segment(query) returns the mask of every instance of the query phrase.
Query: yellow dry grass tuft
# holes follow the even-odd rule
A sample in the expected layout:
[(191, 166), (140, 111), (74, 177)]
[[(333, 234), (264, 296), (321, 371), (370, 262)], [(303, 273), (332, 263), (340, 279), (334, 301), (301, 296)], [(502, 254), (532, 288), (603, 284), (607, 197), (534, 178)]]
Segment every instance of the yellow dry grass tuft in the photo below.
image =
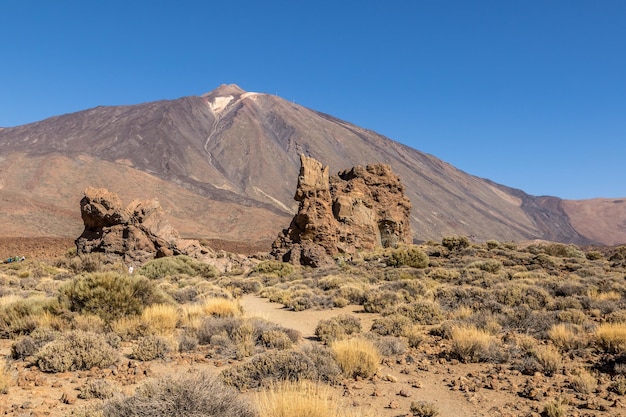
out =
[[(291, 417), (296, 416), (319, 417), (356, 417), (357, 414), (351, 412), (339, 404), (328, 386), (317, 384), (307, 381), (299, 381), (297, 382), (285, 382), (271, 385), (268, 389), (262, 391), (256, 395), (256, 402), (259, 413), (261, 417)], [(364, 415), (360, 412), (358, 415)]]
[(487, 359), (490, 355), (490, 353), (498, 344), (497, 338), (485, 331), (471, 325), (454, 327), (451, 332), (452, 352), (462, 360), (466, 362), (476, 362)]
[(336, 360), (339, 364), (344, 374), (349, 378), (360, 377), (369, 378), (375, 374), (381, 361), (381, 356), (376, 346), (371, 341), (364, 339), (356, 338), (337, 341), (331, 345), (331, 349)]
[(145, 308), (142, 314), (141, 320), (145, 325), (147, 333), (152, 334), (165, 336), (173, 334), (177, 326), (180, 322), (180, 311), (176, 306), (167, 304), (155, 304)]
[(596, 344), (605, 351), (611, 353), (621, 353), (626, 351), (626, 323), (603, 323), (596, 329), (595, 334)]
[(243, 311), (238, 301), (224, 298), (212, 298), (205, 301), (202, 306), (203, 311), (205, 315), (216, 317), (234, 317), (242, 315)]

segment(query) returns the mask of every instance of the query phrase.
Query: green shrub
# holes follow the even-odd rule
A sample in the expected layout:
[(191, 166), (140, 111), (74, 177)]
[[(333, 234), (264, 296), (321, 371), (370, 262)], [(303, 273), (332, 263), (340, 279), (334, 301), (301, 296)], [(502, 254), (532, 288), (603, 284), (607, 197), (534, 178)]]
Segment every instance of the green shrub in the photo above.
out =
[(130, 276), (114, 272), (104, 272), (84, 275), (74, 279), (60, 288), (59, 293), (59, 302), (70, 310), (84, 314), (93, 314), (98, 316), (108, 323), (125, 316), (132, 315), (139, 315), (145, 307), (152, 304), (165, 302), (164, 296), (159, 292), (154, 284), (146, 278), (141, 276)]
[(165, 338), (155, 335), (151, 335), (140, 338), (133, 347), (130, 357), (140, 361), (150, 361), (159, 358), (164, 360), (166, 356), (171, 350), (170, 344)]
[(212, 278), (218, 275), (217, 271), (214, 267), (184, 255), (179, 255), (172, 257), (166, 257), (158, 258), (148, 262), (139, 269), (139, 273), (149, 278), (154, 279), (180, 274), (192, 276), (200, 276), (204, 278)]
[(245, 389), (256, 388), (269, 381), (296, 381), (302, 379), (308, 379), (315, 380), (318, 376), (315, 366), (311, 359), (301, 352), (290, 350), (283, 351), (274, 351), (262, 353), (252, 357), (250, 361), (230, 368), (221, 372), (220, 377), (227, 385), (233, 386), (239, 389)]
[(386, 262), (388, 266), (397, 267), (406, 266), (416, 268), (427, 268), (429, 261), (428, 255), (424, 252), (416, 247), (403, 247), (392, 250)]
[(290, 275), (294, 273), (294, 268), (292, 264), (272, 260), (267, 261), (263, 261), (254, 267), (253, 272), (263, 274), (275, 275), (279, 277), (284, 277)]
[(464, 236), (450, 236), (442, 238), (442, 245), (449, 250), (460, 250), (466, 248), (470, 246), (470, 241), (468, 237)]
[(113, 399), (106, 402), (103, 407), (103, 417), (181, 417), (185, 416), (204, 417), (256, 417), (257, 415), (254, 409), (247, 400), (240, 397), (237, 392), (205, 373), (197, 373), (174, 377), (165, 377), (155, 381), (151, 380), (142, 385), (133, 396)]
[(107, 343), (103, 335), (81, 331), (70, 331), (57, 339), (49, 343), (39, 350), (35, 357), (35, 362), (42, 371), (47, 372), (64, 372), (72, 370), (87, 370), (93, 367), (99, 367), (101, 368), (109, 366), (116, 362), (118, 356), (116, 351)]

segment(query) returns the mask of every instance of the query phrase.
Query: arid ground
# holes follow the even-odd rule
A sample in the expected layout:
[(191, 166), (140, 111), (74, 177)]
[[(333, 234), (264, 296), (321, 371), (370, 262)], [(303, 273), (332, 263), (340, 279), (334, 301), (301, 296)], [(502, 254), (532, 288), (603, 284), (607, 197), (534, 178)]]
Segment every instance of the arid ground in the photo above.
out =
[[(596, 249), (541, 242), (523, 245), (490, 241), (478, 245), (456, 236), (439, 242), (363, 254), (339, 260), (336, 268), (325, 270), (299, 268), (257, 257), (253, 269), (218, 273), (189, 259), (164, 258), (147, 264), (129, 275), (124, 266), (95, 256), (79, 257), (72, 253), (71, 239), (0, 239), (0, 257), (25, 256), (26, 261), (0, 265), (0, 361), (8, 366), (0, 378), (0, 413), (13, 416), (102, 415), (102, 408), (113, 401), (126, 402), (148, 381), (205, 372), (235, 387), (239, 400), (256, 404), (259, 394), (296, 361), (316, 364), (314, 374), (303, 373), (299, 376), (329, 388), (333, 403), (341, 405), (342, 415), (381, 416), (626, 416), (626, 288), (625, 247)], [(108, 277), (119, 283), (143, 281), (144, 292), (155, 291), (122, 316), (99, 305), (97, 291), (85, 292), (85, 285), (107, 282)], [(334, 350), (340, 341), (365, 341), (376, 348), (375, 369), (352, 373)], [(108, 340), (114, 359), (65, 360), (71, 349), (81, 349), (80, 337)], [(265, 375), (255, 360), (260, 357), (285, 359)], [(114, 299), (121, 310), (133, 300)], [(73, 345), (62, 344), (69, 333), (75, 336)]]

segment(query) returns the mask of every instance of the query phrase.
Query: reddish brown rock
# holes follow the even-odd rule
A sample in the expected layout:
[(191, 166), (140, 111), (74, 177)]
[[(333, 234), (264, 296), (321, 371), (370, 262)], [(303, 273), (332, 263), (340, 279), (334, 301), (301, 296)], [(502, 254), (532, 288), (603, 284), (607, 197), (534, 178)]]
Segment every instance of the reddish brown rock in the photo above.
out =
[(399, 179), (391, 170), (389, 166), (382, 164), (369, 165), (364, 168), (360, 166), (341, 172), (337, 176), (329, 177), (328, 168), (323, 166), (318, 160), (301, 155), (301, 166), (295, 200), (299, 202), (299, 208), (289, 227), (280, 234), (273, 245), (272, 255), (281, 260), (292, 263), (320, 267), (334, 264), (333, 256), (343, 253), (350, 254), (377, 247), (391, 247), (401, 243), (411, 243), (410, 216), (411, 204), (404, 194), (404, 188)]
[(76, 244), (78, 253), (102, 252), (106, 254), (120, 255), (128, 262), (141, 263), (156, 257), (167, 256), (181, 253), (176, 246), (179, 239), (178, 233), (173, 229), (165, 217), (164, 211), (157, 200), (141, 201), (133, 201), (128, 207), (123, 207), (121, 201), (117, 195), (105, 189), (87, 188), (84, 197), (81, 201), (81, 214), (85, 227), (81, 236), (76, 240)]

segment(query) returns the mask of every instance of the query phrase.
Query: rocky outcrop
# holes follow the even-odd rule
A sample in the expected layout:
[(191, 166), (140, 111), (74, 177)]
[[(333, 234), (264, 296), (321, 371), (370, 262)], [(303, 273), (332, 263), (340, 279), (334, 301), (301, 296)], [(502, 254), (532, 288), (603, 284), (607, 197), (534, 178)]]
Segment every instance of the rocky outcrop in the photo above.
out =
[(272, 255), (280, 260), (293, 263), (321, 267), (334, 264), (332, 256), (343, 253), (351, 254), (361, 250), (395, 246), (401, 243), (411, 243), (410, 217), (411, 203), (404, 194), (404, 188), (398, 176), (393, 173), (388, 165), (382, 164), (369, 165), (364, 168), (360, 166), (341, 172), (337, 176), (329, 177), (328, 169), (315, 159), (301, 155), (301, 166), (295, 200), (299, 202), (299, 208), (288, 229), (282, 231), (272, 246)]
[(166, 218), (166, 214), (157, 200), (134, 201), (124, 208), (119, 197), (106, 189), (89, 187), (85, 190), (83, 198), (80, 203), (84, 229), (81, 235), (75, 242), (79, 254), (98, 252), (111, 257), (121, 257), (127, 265), (140, 265), (155, 258), (177, 255), (186, 255), (213, 266), (220, 272), (228, 272), (234, 269), (245, 271), (253, 267), (253, 262), (245, 256), (229, 253), (223, 251), (217, 252), (193, 239), (182, 239)]

